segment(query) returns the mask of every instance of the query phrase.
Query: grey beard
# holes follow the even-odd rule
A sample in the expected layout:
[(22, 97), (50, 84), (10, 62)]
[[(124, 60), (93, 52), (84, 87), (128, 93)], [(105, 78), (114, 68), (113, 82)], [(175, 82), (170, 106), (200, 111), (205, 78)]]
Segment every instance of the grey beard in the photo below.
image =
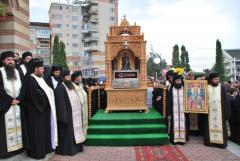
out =
[(6, 72), (7, 78), (7, 80), (16, 80), (17, 79), (15, 71), (15, 67), (13, 66), (5, 65), (4, 67)]

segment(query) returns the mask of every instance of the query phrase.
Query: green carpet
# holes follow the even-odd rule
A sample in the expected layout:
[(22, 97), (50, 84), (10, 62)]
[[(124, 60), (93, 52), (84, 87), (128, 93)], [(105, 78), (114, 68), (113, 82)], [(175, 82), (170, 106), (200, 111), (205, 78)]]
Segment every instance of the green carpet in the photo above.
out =
[(104, 109), (99, 111), (90, 119), (87, 138), (86, 145), (93, 146), (141, 146), (146, 145), (151, 146), (167, 144), (169, 143), (169, 139), (166, 133), (166, 128), (163, 117), (154, 109), (152, 107), (148, 113), (132, 112), (122, 112), (104, 113)]

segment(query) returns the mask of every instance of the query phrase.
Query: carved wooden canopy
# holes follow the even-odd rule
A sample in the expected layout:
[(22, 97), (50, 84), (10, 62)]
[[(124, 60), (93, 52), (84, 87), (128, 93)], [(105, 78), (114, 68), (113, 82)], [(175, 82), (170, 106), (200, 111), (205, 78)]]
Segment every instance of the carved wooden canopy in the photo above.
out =
[(124, 17), (121, 21), (120, 25), (118, 27), (117, 25), (110, 27), (110, 31), (105, 43), (105, 52), (106, 74), (106, 88), (111, 88), (113, 78), (112, 74), (113, 70), (118, 69), (116, 70), (121, 70), (125, 62), (123, 58), (124, 55), (127, 55), (129, 59), (130, 63), (130, 70), (134, 70), (139, 69), (139, 74), (140, 88), (147, 87), (147, 82), (146, 61), (147, 61), (146, 54), (146, 42), (144, 39), (144, 35), (141, 31), (141, 27), (135, 24), (131, 25), (127, 20), (125, 15)]

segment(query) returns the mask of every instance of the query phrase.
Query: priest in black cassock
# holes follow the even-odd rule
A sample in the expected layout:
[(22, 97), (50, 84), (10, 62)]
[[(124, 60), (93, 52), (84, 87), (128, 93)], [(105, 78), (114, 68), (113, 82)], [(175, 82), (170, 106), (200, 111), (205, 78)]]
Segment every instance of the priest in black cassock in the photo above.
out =
[(57, 86), (58, 84), (62, 82), (62, 74), (61, 76), (62, 72), (62, 68), (60, 66), (54, 65), (53, 65), (50, 72), (50, 75), (47, 79), (47, 84), (54, 90)]
[(30, 68), (30, 64), (32, 63), (30, 63), (33, 57), (31, 52), (24, 52), (22, 55), (22, 59), (21, 63), (19, 67), (19, 70), (21, 73), (22, 74), (25, 76), (29, 70)]
[(74, 155), (79, 152), (83, 151), (83, 144), (82, 144), (85, 140), (84, 132), (83, 131), (83, 127), (82, 108), (81, 103), (74, 87), (71, 80), (70, 71), (64, 71), (63, 74), (63, 82), (59, 84), (58, 85), (55, 90), (55, 97), (56, 107), (57, 117), (59, 142), (58, 146), (56, 150), (56, 154), (73, 156)]
[(0, 130), (0, 158), (4, 158), (9, 157), (23, 151), (24, 148), (27, 148), (27, 132), (25, 119), (23, 110), (22, 106), (22, 102), (24, 97), (24, 84), (23, 80), (20, 76), (19, 72), (16, 70), (15, 66), (14, 57), (14, 53), (10, 51), (6, 51), (1, 54), (1, 60), (4, 66), (0, 68)]
[(230, 115), (230, 107), (228, 97), (224, 87), (220, 84), (219, 76), (218, 73), (211, 73), (210, 75), (209, 73), (208, 84), (208, 94), (209, 98), (208, 99), (209, 113), (202, 118), (203, 119), (204, 133), (204, 145), (209, 146), (214, 146), (222, 148), (226, 148), (227, 146), (227, 138), (228, 138), (226, 122), (229, 119)]
[(172, 68), (171, 70), (169, 70), (166, 74), (166, 82), (167, 90), (169, 91), (173, 82), (174, 77), (176, 74)]
[(53, 90), (49, 87), (43, 78), (44, 73), (43, 61), (39, 58), (35, 58), (32, 62), (32, 66), (30, 71), (31, 73), (27, 79), (26, 101), (27, 113), (28, 113), (27, 117), (27, 121), (29, 129), (29, 133), (30, 147), (27, 152), (29, 156), (36, 159), (40, 159), (44, 158), (46, 154), (52, 152), (58, 144), (57, 122), (56, 115), (55, 99)]
[(187, 138), (186, 117), (184, 111), (184, 90), (182, 76), (180, 75), (175, 75), (173, 81), (172, 85), (168, 93), (167, 113), (168, 119), (169, 120), (168, 125), (168, 131), (170, 138), (171, 143), (174, 144), (185, 144), (187, 139)]

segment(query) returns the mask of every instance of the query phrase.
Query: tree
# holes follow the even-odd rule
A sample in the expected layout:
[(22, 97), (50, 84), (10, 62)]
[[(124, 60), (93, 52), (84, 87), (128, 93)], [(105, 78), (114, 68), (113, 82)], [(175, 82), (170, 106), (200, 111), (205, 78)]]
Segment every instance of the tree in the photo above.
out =
[(185, 70), (187, 72), (191, 71), (191, 68), (189, 62), (189, 58), (188, 54), (189, 56), (187, 49), (186, 51), (186, 47), (183, 45), (182, 44), (181, 51), (181, 57), (180, 55), (181, 60), (180, 65), (181, 63), (181, 68), (182, 66)]
[[(167, 64), (165, 60), (166, 59), (162, 59), (160, 54), (156, 52), (154, 52), (153, 48), (149, 49), (152, 51), (149, 54), (148, 60), (147, 63), (147, 75), (150, 76), (154, 76), (155, 78), (156, 74), (156, 72), (159, 77), (161, 72), (165, 67), (166, 69)], [(160, 63), (159, 64), (155, 64), (154, 61), (155, 58), (159, 58), (160, 59)]]
[(56, 35), (54, 39), (53, 52), (53, 65), (57, 65), (63, 68), (64, 69), (68, 69), (66, 61), (66, 59), (65, 44), (61, 41), (60, 43), (59, 41), (59, 37), (57, 36)]
[(184, 45), (182, 45), (181, 48), (181, 54), (180, 59), (181, 57), (181, 63), (180, 63), (183, 68), (186, 66), (186, 49)]
[(188, 51), (186, 51), (185, 55), (186, 65), (185, 63), (185, 68), (186, 72), (192, 71), (191, 70), (191, 68), (189, 62), (189, 56)]
[(223, 56), (221, 43), (217, 38), (216, 45), (216, 59), (215, 68), (215, 72), (218, 72), (220, 77), (221, 82), (222, 81), (225, 81), (226, 80), (225, 73), (225, 69), (224, 67)]
[(180, 65), (179, 54), (179, 48), (177, 44), (173, 47), (172, 60), (172, 66), (174, 67), (178, 67)]
[(4, 16), (5, 12), (5, 6), (1, 1), (0, 3), (0, 16)]
[(58, 65), (62, 67), (63, 69), (68, 70), (67, 62), (66, 61), (66, 56), (65, 45), (61, 40), (60, 43), (60, 61)]
[(58, 64), (60, 60), (60, 56), (59, 52), (60, 48), (59, 37), (57, 36), (54, 37), (53, 52), (52, 50), (53, 56), (53, 64), (56, 65)]

